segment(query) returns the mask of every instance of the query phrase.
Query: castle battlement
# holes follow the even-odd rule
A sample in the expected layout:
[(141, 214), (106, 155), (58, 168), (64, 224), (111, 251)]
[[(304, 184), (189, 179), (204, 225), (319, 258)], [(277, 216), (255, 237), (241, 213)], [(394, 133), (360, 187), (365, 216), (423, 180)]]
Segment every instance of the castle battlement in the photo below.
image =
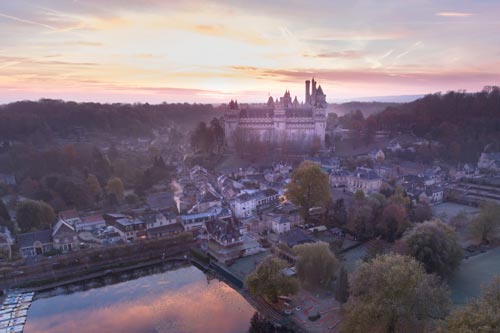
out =
[(292, 142), (303, 145), (309, 145), (318, 139), (322, 146), (324, 142), (326, 123), (326, 96), (320, 86), (316, 87), (317, 82), (313, 78), (311, 83), (308, 79), (305, 83), (306, 90), (304, 102), (300, 104), (296, 96), (292, 101), (290, 92), (286, 91), (284, 95), (278, 99), (269, 97), (267, 103), (240, 106), (234, 101), (230, 101), (224, 120), (226, 139), (229, 145), (233, 146), (237, 135), (240, 139), (257, 140), (273, 143)]

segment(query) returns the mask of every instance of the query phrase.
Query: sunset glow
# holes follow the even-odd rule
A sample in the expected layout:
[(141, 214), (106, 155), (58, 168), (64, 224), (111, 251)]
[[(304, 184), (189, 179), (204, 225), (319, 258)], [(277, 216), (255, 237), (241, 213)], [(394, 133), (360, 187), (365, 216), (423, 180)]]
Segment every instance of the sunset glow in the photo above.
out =
[(500, 81), (500, 37), (498, 33), (500, 4), (496, 1), (348, 1), (214, 1), (192, 0), (169, 1), (149, 0), (100, 1), (96, 0), (22, 0), (1, 2), (0, 10), (0, 103), (25, 99), (54, 98), (83, 101), (126, 102), (201, 102), (220, 103), (235, 98), (241, 101), (264, 101), (268, 95), (281, 95), (286, 88), (303, 100), (303, 80), (314, 76), (322, 82), (329, 101), (369, 96), (416, 94), (462, 89), (476, 91), (487, 85), (498, 85)]

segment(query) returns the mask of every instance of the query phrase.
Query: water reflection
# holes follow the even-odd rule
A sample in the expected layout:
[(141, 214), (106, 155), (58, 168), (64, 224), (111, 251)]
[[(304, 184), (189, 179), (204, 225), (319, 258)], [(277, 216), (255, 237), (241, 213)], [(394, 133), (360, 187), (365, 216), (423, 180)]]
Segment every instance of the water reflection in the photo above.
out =
[(245, 332), (248, 328), (249, 320), (255, 311), (244, 298), (224, 283), (217, 280), (208, 280), (203, 272), (191, 266), (171, 271), (70, 294), (64, 294), (46, 298), (38, 298), (29, 309), (25, 333), (65, 333), (69, 332), (136, 333), (186, 332), (193, 333)]

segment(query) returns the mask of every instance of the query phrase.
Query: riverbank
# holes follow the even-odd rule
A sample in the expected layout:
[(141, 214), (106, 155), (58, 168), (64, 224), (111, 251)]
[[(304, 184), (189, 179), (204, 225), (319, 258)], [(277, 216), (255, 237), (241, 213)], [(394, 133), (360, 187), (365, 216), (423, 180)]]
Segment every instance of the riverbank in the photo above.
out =
[(72, 281), (83, 280), (87, 277), (93, 277), (105, 275), (111, 271), (127, 270), (131, 267), (142, 267), (161, 262), (168, 259), (180, 259), (189, 254), (190, 249), (197, 244), (191, 239), (178, 238), (148, 241), (109, 247), (84, 250), (50, 258), (42, 257), (33, 262), (29, 262), (11, 267), (8, 273), (4, 272), (0, 284), (0, 289), (28, 288), (33, 289), (42, 287), (46, 285), (56, 285), (65, 281)]

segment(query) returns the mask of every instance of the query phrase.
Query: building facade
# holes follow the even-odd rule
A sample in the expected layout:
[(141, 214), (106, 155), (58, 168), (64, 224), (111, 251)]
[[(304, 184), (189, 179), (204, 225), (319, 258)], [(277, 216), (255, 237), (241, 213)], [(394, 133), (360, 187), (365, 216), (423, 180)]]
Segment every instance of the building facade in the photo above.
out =
[(308, 79), (305, 83), (306, 90), (304, 103), (300, 103), (295, 95), (293, 101), (289, 91), (285, 92), (284, 96), (275, 100), (270, 96), (266, 104), (255, 104), (239, 106), (237, 102), (231, 101), (224, 119), (225, 135), (228, 145), (234, 147), (239, 141), (250, 142), (257, 141), (277, 144), (292, 143), (302, 146), (307, 146), (313, 144), (324, 144), (326, 121), (326, 97), (320, 85), (316, 86), (317, 82), (313, 78), (311, 83)]

